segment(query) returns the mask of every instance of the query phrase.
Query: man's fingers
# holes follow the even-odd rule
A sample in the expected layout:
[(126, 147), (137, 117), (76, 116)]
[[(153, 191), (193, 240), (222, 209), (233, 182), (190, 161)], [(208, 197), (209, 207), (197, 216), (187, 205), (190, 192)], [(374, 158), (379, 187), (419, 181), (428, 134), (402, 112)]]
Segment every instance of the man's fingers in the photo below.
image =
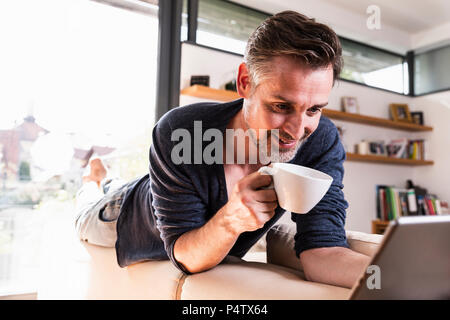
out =
[(277, 208), (278, 204), (277, 202), (259, 202), (255, 204), (254, 203), (253, 208), (259, 212), (268, 213), (273, 213), (276, 208)]
[(264, 187), (265, 187), (269, 186), (272, 182), (273, 180), (272, 176), (259, 173), (260, 172), (255, 172), (247, 176), (248, 183), (248, 187), (254, 190)]
[(277, 197), (276, 193), (274, 189), (260, 189), (262, 190), (258, 190), (254, 191), (254, 199), (259, 202), (275, 202), (277, 201)]

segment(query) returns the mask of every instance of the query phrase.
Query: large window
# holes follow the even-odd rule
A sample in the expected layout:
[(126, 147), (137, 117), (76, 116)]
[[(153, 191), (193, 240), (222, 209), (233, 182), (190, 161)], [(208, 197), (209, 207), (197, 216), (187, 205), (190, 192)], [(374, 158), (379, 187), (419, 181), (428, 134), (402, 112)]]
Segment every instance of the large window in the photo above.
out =
[(418, 95), (430, 93), (450, 89), (450, 74), (448, 71), (448, 67), (450, 59), (450, 46), (440, 48), (431, 50), (416, 55), (414, 66), (415, 94)]
[[(75, 194), (82, 182), (82, 175), (91, 156), (102, 156), (111, 176), (119, 176), (126, 180), (146, 173), (148, 169), (148, 149), (150, 145), (150, 133), (154, 122), (157, 63), (158, 29), (157, 5), (137, 1), (101, 0), (12, 0), (0, 2), (0, 89), (0, 295), (35, 291), (39, 280), (40, 264), (45, 244), (61, 246), (52, 253), (56, 255), (67, 251), (67, 240), (74, 232)], [(142, 10), (132, 10), (138, 6), (142, 6)]]

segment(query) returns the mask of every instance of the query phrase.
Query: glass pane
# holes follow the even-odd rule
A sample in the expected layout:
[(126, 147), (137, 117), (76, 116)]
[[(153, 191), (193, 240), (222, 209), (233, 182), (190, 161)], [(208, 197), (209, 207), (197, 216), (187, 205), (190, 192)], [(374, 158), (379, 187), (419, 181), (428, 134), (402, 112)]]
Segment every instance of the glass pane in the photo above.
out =
[(58, 254), (67, 249), (65, 239), (74, 232), (75, 195), (82, 182), (82, 175), (86, 172), (89, 159), (95, 156), (102, 156), (109, 170), (109, 175), (129, 179), (147, 172), (151, 129), (154, 124), (156, 84), (158, 24), (157, 16), (139, 13), (89, 0), (20, 0), (22, 1), (0, 1), (0, 88), (0, 250), (0, 295), (35, 291), (39, 277), (39, 268), (46, 238), (53, 237), (49, 244), (61, 246)]
[(408, 90), (407, 88), (408, 82), (405, 78), (404, 61), (402, 57), (356, 43), (345, 39), (341, 39), (341, 43), (343, 49), (344, 67), (340, 75), (340, 78), (349, 80), (392, 91), (407, 94)]
[(241, 54), (244, 53), (246, 44), (249, 37), (256, 28), (268, 15), (227, 2), (218, 0), (199, 0), (199, 7), (198, 18), (197, 43)]
[(450, 89), (450, 75), (447, 68), (442, 66), (448, 66), (450, 59), (450, 46), (437, 49), (416, 55), (415, 60), (415, 66), (414, 70), (415, 74), (415, 94), (422, 94), (445, 89)]
[(185, 41), (188, 40), (188, 12), (187, 14), (188, 8), (188, 0), (183, 0), (182, 15), (181, 34), (181, 41)]

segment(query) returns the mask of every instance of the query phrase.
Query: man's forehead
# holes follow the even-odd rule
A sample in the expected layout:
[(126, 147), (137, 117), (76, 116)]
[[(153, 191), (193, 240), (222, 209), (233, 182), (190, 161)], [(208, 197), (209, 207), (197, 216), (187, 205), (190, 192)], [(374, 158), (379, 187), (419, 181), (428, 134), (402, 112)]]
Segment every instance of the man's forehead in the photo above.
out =
[(276, 68), (271, 72), (268, 73), (260, 80), (259, 87), (263, 94), (275, 98), (285, 98), (282, 100), (294, 100), (300, 95), (304, 94), (317, 96), (322, 104), (327, 101), (333, 85), (333, 73), (332, 69), (325, 68), (319, 69), (307, 69), (301, 68), (293, 69)]

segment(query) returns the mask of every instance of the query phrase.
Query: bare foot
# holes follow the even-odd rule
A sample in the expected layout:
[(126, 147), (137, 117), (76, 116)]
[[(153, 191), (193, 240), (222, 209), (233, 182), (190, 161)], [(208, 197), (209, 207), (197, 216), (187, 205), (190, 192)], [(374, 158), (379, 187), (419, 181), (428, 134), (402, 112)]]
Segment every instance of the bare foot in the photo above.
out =
[(100, 188), (101, 181), (106, 177), (107, 173), (107, 171), (104, 165), (102, 160), (99, 158), (94, 158), (89, 161), (90, 171), (89, 175), (83, 177), (82, 179), (84, 183), (92, 181), (96, 182), (96, 183)]

